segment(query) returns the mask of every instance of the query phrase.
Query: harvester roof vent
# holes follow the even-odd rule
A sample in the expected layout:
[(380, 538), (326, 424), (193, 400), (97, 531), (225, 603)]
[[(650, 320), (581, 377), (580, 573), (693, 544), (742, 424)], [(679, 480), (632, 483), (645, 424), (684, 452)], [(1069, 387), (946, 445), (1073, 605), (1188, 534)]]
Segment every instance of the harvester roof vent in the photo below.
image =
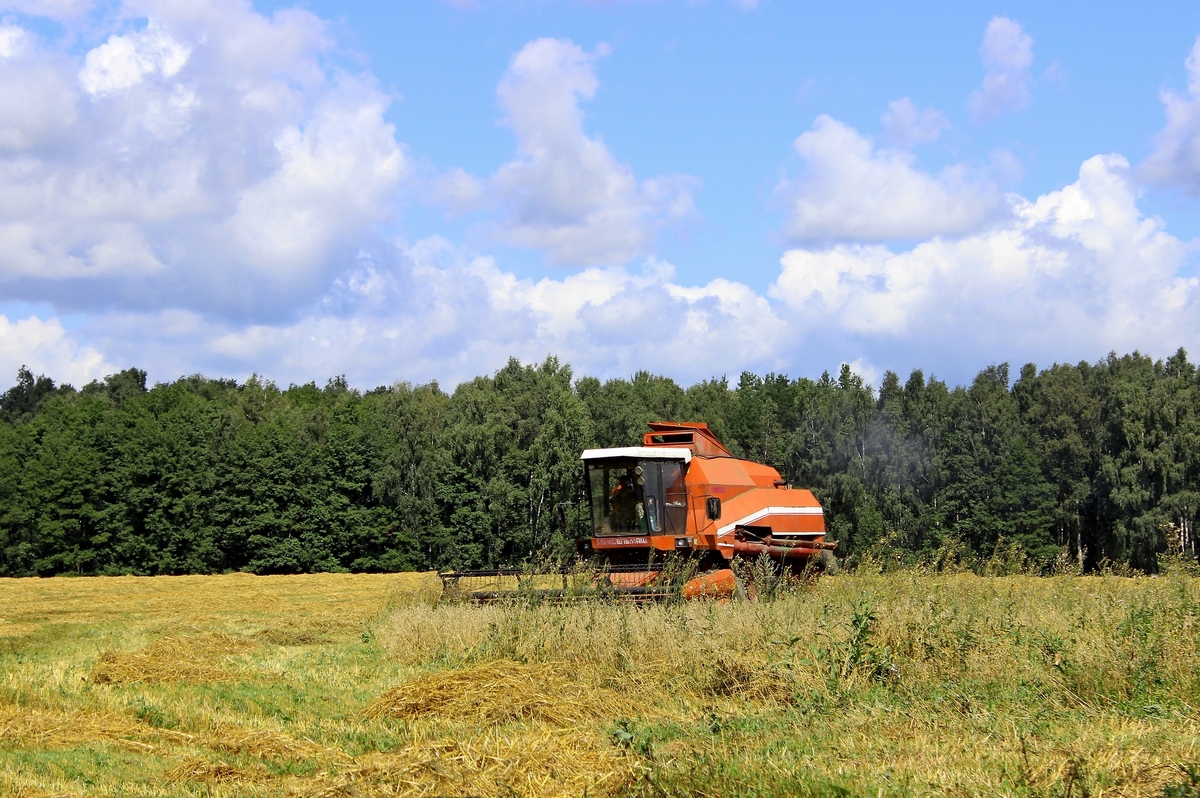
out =
[(703, 422), (651, 422), (648, 426), (652, 431), (645, 434), (643, 440), (645, 447), (687, 447), (697, 456), (732, 456)]

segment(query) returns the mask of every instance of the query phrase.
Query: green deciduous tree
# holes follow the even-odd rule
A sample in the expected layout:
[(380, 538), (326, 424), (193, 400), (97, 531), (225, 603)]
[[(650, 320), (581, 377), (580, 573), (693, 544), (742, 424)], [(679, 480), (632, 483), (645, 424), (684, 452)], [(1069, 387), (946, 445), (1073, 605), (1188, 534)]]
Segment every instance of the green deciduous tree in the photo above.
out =
[(145, 373), (132, 367), (76, 390), (22, 368), (0, 399), (0, 575), (72, 573), (199, 573), (241, 569), (267, 573), (502, 565), (569, 553), (579, 525), (582, 448), (636, 445), (650, 420), (705, 421), (733, 452), (775, 466), (791, 484), (812, 489), (824, 504), (828, 528), (844, 557), (879, 551), (900, 559), (931, 558), (961, 545), (981, 559), (1014, 544), (1043, 568), (1064, 552), (1089, 570), (1110, 562), (1153, 571), (1163, 551), (1196, 556), (1195, 527), (1200, 509), (1200, 377), (1182, 349), (1163, 362), (1135, 353), (1086, 365), (1024, 366), (1014, 383), (1005, 364), (987, 367), (968, 386), (952, 388), (916, 369), (905, 382), (889, 371), (874, 390), (847, 366), (817, 379), (743, 373), (733, 388), (723, 376), (684, 389), (668, 378), (640, 371), (629, 379), (578, 378), (554, 357), (527, 366), (513, 359), (493, 375), (464, 382), (448, 395), (435, 384), (416, 387), (403, 383), (360, 394), (341, 377), (282, 390), (257, 376), (240, 383), (194, 376), (147, 388)]

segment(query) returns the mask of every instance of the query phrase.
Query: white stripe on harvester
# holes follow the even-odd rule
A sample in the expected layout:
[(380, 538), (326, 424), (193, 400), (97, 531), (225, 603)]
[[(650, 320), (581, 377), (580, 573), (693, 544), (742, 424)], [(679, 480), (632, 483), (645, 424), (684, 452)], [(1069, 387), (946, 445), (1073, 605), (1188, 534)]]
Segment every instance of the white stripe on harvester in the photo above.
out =
[(802, 516), (823, 515), (822, 507), (766, 507), (732, 522), (718, 529), (718, 538), (732, 531), (738, 526), (748, 525), (768, 515)]

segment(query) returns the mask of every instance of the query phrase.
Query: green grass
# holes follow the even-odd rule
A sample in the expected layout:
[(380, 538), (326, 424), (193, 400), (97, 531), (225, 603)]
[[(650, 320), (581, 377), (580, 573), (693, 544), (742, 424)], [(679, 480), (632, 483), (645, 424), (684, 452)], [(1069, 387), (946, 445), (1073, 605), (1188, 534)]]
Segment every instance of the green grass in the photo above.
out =
[[(519, 795), (754, 796), (829, 795), (1200, 796), (1200, 580), (1179, 574), (1164, 578), (990, 577), (901, 573), (830, 576), (759, 603), (437, 605), (433, 581), (417, 575), (0, 580), (0, 796)], [(460, 674), (458, 703), (390, 711), (374, 719), (363, 712), (399, 684), (435, 692), (446, 674)], [(521, 714), (523, 691), (584, 702), (587, 712)], [(156, 681), (96, 681), (92, 672), (105, 653), (130, 673), (157, 674)], [(503, 701), (513, 720), (483, 722), (489, 703)], [(495, 673), (512, 673), (510, 686), (488, 685)], [(209, 673), (207, 680), (171, 679), (171, 674)]]
[(647, 795), (931, 794), (1074, 795), (1156, 795), (1185, 778), (1182, 768), (1199, 760), (1196, 705), (1200, 690), (1200, 594), (1194, 579), (1057, 578), (896, 575), (833, 577), (769, 603), (720, 605), (539, 607), (534, 606), (413, 608), (397, 612), (380, 632), (393, 654), (409, 666), (458, 667), (493, 659), (566, 663), (580, 680), (637, 694), (647, 716), (598, 719), (627, 751), (643, 760), (642, 778), (630, 791)]

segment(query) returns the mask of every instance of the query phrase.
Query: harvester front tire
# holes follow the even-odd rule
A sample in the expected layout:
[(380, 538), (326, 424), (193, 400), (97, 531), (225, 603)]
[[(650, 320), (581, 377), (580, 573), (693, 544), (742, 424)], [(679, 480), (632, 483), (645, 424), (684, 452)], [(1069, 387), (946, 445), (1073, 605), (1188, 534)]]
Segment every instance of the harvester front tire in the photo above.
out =
[(838, 573), (840, 566), (837, 559), (830, 550), (823, 550), (817, 558), (817, 567), (823, 574), (833, 575)]

